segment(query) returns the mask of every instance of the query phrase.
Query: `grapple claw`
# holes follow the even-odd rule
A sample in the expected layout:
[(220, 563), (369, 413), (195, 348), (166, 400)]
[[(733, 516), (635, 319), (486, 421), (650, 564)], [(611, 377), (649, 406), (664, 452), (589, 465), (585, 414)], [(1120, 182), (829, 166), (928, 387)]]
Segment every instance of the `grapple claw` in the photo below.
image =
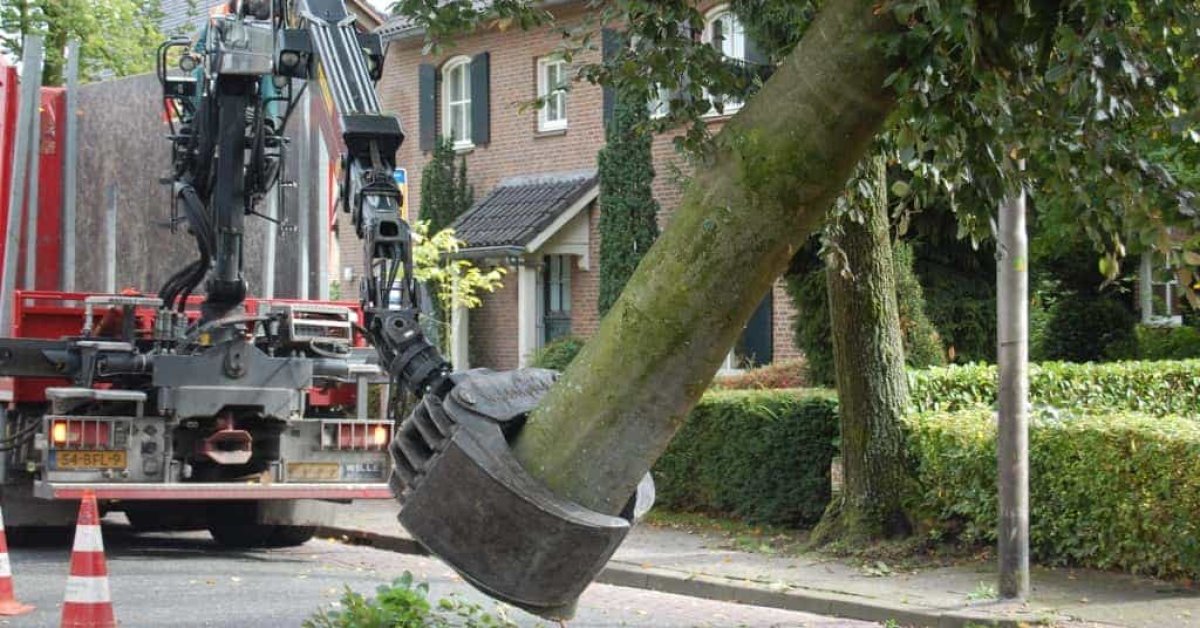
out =
[[(507, 372), (473, 371), (443, 399), (428, 394), (401, 427), (390, 450), (397, 469), (391, 482), (402, 502), (400, 522), (421, 543), (484, 593), (546, 618), (571, 618), (579, 596), (598, 574), (626, 536), (636, 516), (647, 511), (654, 499), (649, 475), (620, 517), (596, 512), (559, 497), (525, 471), (513, 455), (506, 434), (515, 437), (526, 418), (557, 378), (557, 372), (540, 369), (525, 369)], [(425, 440), (429, 430), (416, 427), (428, 421), (438, 426), (438, 433), (447, 435), (439, 442)], [(414, 469), (410, 452), (432, 452)]]

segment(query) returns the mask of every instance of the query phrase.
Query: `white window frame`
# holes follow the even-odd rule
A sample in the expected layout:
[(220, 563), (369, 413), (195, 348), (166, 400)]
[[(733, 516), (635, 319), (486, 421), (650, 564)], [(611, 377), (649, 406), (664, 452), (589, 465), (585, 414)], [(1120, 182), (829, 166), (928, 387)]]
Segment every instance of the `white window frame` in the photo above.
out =
[[(471, 58), (464, 55), (448, 60), (442, 67), (441, 99), (442, 103), (442, 134), (446, 139), (451, 139), (455, 150), (466, 150), (474, 148), (472, 124), (473, 120), (471, 82)], [(461, 80), (462, 96), (459, 100), (451, 100), (452, 87), (455, 80)], [(464, 130), (464, 138), (455, 140), (453, 136), (455, 117)]]
[[(568, 128), (567, 88), (566, 90), (568, 64), (561, 55), (551, 55), (537, 59), (537, 74), (538, 96), (542, 103), (538, 110), (538, 131), (543, 132), (564, 130)], [(550, 86), (547, 73), (551, 66), (559, 67), (559, 86)], [(560, 110), (561, 117), (554, 120), (549, 119), (552, 106)]]
[[(722, 53), (728, 58), (747, 63), (747, 38), (745, 27), (731, 9), (729, 5), (719, 5), (706, 13), (704, 30), (702, 36), (702, 44), (711, 45), (714, 38), (714, 24), (718, 21), (726, 18), (737, 26), (731, 38), (730, 33), (723, 33)], [(744, 106), (744, 99), (736, 99), (725, 95), (723, 102), (723, 112), (718, 112), (714, 106), (705, 116), (728, 116), (734, 114)], [(710, 96), (706, 91), (704, 95), (707, 100), (714, 103), (721, 98)]]
[(654, 89), (654, 96), (648, 101), (648, 112), (651, 119), (655, 120), (663, 118), (670, 114), (672, 93), (669, 89), (660, 85), (656, 85)]

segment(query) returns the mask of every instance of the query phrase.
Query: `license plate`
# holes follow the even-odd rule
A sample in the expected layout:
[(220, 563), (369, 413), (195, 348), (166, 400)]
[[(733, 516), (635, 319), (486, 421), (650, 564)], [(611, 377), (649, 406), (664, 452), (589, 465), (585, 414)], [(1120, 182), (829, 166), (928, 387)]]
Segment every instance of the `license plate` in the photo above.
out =
[(288, 481), (336, 481), (340, 479), (341, 466), (337, 463), (304, 463), (294, 462), (287, 465)]
[(124, 469), (127, 465), (126, 451), (114, 450), (112, 451), (55, 451), (55, 466), (59, 469)]

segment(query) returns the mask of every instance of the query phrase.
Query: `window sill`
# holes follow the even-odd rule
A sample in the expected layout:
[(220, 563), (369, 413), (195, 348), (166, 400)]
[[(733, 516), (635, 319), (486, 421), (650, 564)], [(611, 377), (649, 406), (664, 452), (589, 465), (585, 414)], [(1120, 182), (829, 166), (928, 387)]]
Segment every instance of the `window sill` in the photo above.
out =
[(535, 132), (534, 137), (536, 139), (541, 138), (565, 136), (568, 131), (568, 127), (562, 126), (563, 127), (540, 128)]
[(473, 143), (457, 143), (452, 146), (452, 148), (456, 154), (468, 154), (474, 151), (476, 147)]

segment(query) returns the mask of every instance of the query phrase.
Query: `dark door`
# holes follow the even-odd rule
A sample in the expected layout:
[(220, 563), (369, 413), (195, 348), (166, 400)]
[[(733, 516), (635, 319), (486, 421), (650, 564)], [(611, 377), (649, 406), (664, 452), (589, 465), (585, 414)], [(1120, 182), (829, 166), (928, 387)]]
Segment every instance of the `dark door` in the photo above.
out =
[(773, 359), (773, 291), (770, 291), (756, 310), (745, 328), (737, 346), (736, 355), (739, 367), (750, 368), (771, 363)]
[(544, 342), (548, 343), (571, 334), (571, 256), (553, 255), (544, 257), (545, 269), (543, 276), (544, 284), (543, 302)]

